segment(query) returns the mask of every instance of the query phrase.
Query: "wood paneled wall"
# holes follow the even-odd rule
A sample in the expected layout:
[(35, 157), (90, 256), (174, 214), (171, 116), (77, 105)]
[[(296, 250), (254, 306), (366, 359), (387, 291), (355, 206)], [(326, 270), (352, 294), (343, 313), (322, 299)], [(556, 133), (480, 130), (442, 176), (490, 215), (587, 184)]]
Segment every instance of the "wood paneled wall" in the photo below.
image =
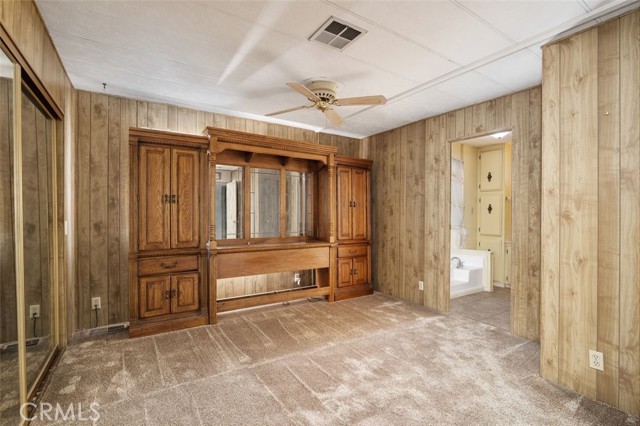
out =
[[(632, 413), (640, 414), (640, 10), (606, 23), (598, 27), (545, 47), (543, 51), (543, 220), (541, 370), (543, 377)], [(604, 353), (604, 372), (589, 368), (589, 348)]]
[[(374, 162), (372, 171), (374, 248), (373, 253), (374, 283), (376, 290), (443, 312), (449, 310), (450, 240), (450, 142), (507, 129), (513, 130), (513, 245), (511, 330), (516, 334), (534, 340), (539, 339), (540, 275), (541, 91), (538, 87), (427, 119), (365, 139), (363, 143), (363, 153)], [(418, 280), (425, 280), (425, 291), (418, 291)]]
[(212, 126), (335, 146), (339, 147), (339, 154), (357, 156), (360, 148), (360, 140), (318, 133), (313, 131), (227, 116), (164, 104), (139, 101), (101, 94), (79, 91), (77, 98), (77, 226), (78, 232), (77, 243), (79, 255), (77, 261), (77, 328), (88, 328), (96, 326), (95, 314), (91, 311), (91, 297), (102, 297), (102, 308), (99, 312), (99, 326), (128, 321), (129, 156), (128, 136), (129, 128), (133, 126), (200, 134), (206, 126)]
[(32, 0), (17, 1), (13, 0), (0, 0), (0, 23), (19, 51), (31, 70), (40, 81), (60, 111), (64, 111), (67, 94), (67, 90), (71, 85), (64, 68), (37, 8)]

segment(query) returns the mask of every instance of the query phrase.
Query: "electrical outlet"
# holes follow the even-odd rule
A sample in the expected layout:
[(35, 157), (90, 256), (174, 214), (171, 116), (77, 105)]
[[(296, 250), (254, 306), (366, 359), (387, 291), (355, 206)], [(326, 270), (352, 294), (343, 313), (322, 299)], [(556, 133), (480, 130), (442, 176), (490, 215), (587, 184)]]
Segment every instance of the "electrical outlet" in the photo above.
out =
[(604, 371), (604, 366), (603, 353), (592, 350), (589, 350), (589, 367), (593, 368), (600, 371)]
[(419, 290), (423, 291), (424, 289), (424, 283), (423, 281), (419, 281), (418, 284)]
[(40, 316), (40, 305), (30, 305), (29, 309), (30, 317), (31, 318), (35, 318), (33, 317), (39, 318)]
[(99, 297), (93, 297), (91, 300), (91, 304), (92, 310), (95, 309), (101, 309), (101, 298)]

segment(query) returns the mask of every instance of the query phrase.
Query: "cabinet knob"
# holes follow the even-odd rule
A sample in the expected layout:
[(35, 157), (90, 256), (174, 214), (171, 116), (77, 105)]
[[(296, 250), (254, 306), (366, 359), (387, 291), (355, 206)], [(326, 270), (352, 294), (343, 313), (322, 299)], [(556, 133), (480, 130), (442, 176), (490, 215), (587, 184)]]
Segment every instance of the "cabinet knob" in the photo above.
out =
[(170, 202), (170, 198), (168, 194), (164, 194), (162, 198), (162, 200), (164, 203), (168, 203)]
[(171, 297), (171, 292), (168, 290), (166, 290), (164, 295), (165, 297), (165, 299), (169, 300)]
[(175, 194), (174, 194), (172, 195), (171, 196), (171, 200), (170, 202), (172, 203), (176, 203), (177, 202), (177, 198)]
[(176, 289), (172, 289), (171, 292), (171, 297), (176, 297), (177, 291)]

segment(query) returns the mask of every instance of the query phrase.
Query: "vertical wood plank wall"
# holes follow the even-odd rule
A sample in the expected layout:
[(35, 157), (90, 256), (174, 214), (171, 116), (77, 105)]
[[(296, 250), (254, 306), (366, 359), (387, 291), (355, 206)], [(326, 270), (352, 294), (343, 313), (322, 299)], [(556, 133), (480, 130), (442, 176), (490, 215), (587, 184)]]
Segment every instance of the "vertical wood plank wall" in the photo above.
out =
[[(450, 141), (469, 138), (500, 130), (513, 129), (513, 169), (512, 178), (514, 206), (513, 220), (512, 307), (511, 329), (515, 334), (534, 340), (539, 338), (540, 280), (541, 120), (541, 89), (538, 87), (420, 121), (364, 139), (362, 152), (374, 161), (372, 173), (374, 246), (373, 253), (373, 279), (376, 290), (443, 312), (449, 310), (450, 192)], [(418, 280), (425, 280), (424, 291), (418, 291)]]
[[(640, 414), (640, 67), (640, 11), (636, 11), (546, 47), (543, 51), (543, 212), (541, 370), (543, 377), (632, 413)], [(588, 349), (604, 353), (604, 372), (589, 368)]]
[[(128, 321), (128, 276), (129, 168), (128, 133), (131, 126), (200, 134), (207, 125), (328, 145), (337, 146), (341, 155), (359, 156), (360, 140), (319, 133), (313, 131), (227, 116), (164, 104), (132, 100), (103, 94), (79, 91), (77, 97), (77, 228), (78, 232), (77, 287), (77, 329), (96, 327), (95, 313), (91, 311), (91, 297), (101, 297), (102, 308), (99, 312), (99, 326)], [(256, 287), (253, 279), (248, 279), (241, 286)]]

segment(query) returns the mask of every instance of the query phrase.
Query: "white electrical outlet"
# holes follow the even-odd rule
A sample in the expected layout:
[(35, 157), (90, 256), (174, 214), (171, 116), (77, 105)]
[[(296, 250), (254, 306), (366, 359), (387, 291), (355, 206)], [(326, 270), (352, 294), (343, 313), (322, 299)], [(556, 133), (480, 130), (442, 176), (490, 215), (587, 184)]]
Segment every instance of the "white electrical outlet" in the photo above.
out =
[(101, 309), (101, 298), (99, 297), (93, 297), (91, 300), (91, 306), (92, 310), (95, 309)]
[(424, 289), (424, 283), (423, 281), (419, 281), (418, 284), (419, 290), (423, 291)]
[(591, 350), (589, 350), (589, 367), (593, 368), (600, 371), (604, 371), (604, 366), (603, 353), (597, 351)]
[(29, 309), (30, 317), (31, 318), (39, 318), (40, 316), (40, 305), (30, 305)]

